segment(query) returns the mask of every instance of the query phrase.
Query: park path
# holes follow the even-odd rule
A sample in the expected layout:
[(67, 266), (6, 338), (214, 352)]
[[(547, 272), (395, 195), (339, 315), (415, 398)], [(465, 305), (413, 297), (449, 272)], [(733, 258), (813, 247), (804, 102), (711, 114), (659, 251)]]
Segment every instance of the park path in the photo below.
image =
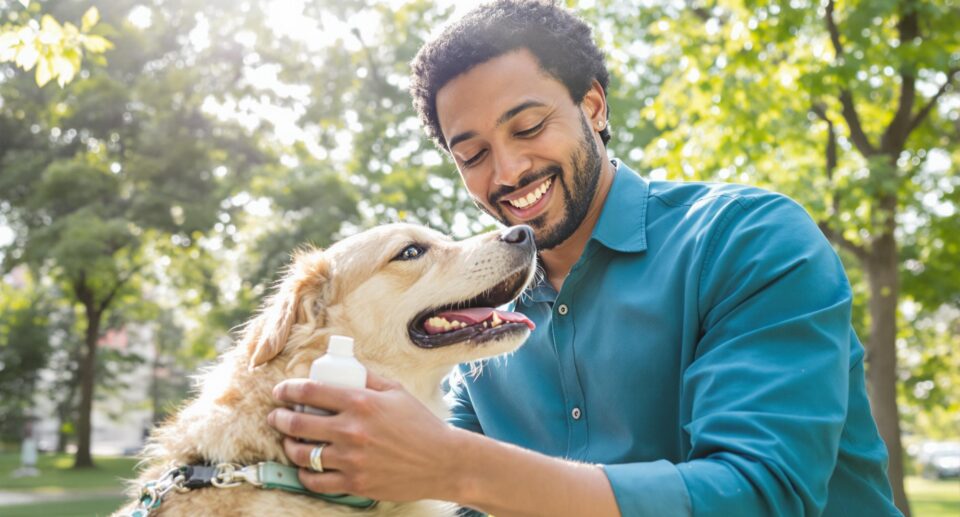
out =
[(44, 492), (36, 492), (8, 491), (0, 490), (0, 507), (4, 506), (26, 504), (60, 501), (78, 501), (88, 499), (95, 499), (109, 497), (122, 497), (124, 493), (120, 490), (96, 490), (86, 491)]

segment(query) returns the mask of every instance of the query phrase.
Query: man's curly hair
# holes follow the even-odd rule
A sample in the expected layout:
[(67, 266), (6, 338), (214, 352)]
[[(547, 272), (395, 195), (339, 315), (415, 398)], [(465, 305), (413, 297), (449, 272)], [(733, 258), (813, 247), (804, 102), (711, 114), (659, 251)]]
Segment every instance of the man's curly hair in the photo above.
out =
[[(594, 80), (598, 81), (606, 94), (609, 78), (604, 56), (593, 41), (590, 27), (566, 9), (549, 0), (498, 0), (478, 7), (447, 28), (435, 39), (422, 47), (411, 64), (410, 91), (422, 125), (429, 136), (444, 150), (449, 150), (440, 128), (436, 107), (437, 92), (450, 81), (478, 65), (509, 52), (523, 48), (528, 49), (538, 60), (542, 70), (565, 85), (575, 103), (581, 102)], [(610, 140), (610, 133), (607, 125), (600, 134), (604, 145)]]

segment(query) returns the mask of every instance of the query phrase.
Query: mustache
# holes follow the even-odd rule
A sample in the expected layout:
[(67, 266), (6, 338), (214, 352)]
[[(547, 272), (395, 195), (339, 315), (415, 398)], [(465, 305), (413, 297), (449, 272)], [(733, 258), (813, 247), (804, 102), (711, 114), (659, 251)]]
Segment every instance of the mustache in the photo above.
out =
[(551, 165), (521, 178), (516, 185), (511, 187), (507, 186), (503, 186), (499, 188), (494, 192), (490, 194), (489, 199), (491, 206), (496, 206), (503, 197), (508, 195), (529, 185), (550, 176), (560, 176), (562, 173), (562, 168), (557, 165)]

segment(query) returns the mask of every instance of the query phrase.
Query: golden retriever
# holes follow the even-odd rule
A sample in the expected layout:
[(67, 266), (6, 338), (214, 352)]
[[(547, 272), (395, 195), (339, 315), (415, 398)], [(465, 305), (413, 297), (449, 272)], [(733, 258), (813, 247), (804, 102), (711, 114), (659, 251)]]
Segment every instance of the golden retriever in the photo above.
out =
[[(329, 335), (337, 334), (355, 337), (355, 355), (371, 371), (397, 381), (442, 419), (448, 413), (442, 399), (441, 381), (454, 365), (515, 351), (529, 334), (532, 324), (524, 316), (492, 309), (515, 299), (533, 278), (536, 262), (532, 231), (527, 227), (514, 227), (457, 242), (428, 228), (406, 224), (380, 226), (345, 239), (325, 250), (311, 249), (298, 252), (275, 294), (266, 301), (260, 313), (245, 325), (237, 342), (211, 370), (199, 377), (198, 395), (152, 435), (144, 454), (145, 467), (130, 493), (139, 500), (142, 484), (160, 478), (174, 465), (233, 463), (248, 466), (264, 460), (293, 465), (284, 455), (281, 435), (266, 423), (266, 415), (279, 405), (271, 395), (273, 387), (284, 379), (307, 376), (311, 362), (324, 353)], [(237, 516), (286, 515), (369, 515), (414, 516), (453, 515), (456, 505), (437, 501), (402, 503), (381, 502), (371, 510), (359, 510), (307, 496), (243, 485), (231, 488), (206, 487), (187, 491), (170, 490), (151, 515), (224, 515)], [(129, 515), (136, 502), (118, 511), (116, 515)]]

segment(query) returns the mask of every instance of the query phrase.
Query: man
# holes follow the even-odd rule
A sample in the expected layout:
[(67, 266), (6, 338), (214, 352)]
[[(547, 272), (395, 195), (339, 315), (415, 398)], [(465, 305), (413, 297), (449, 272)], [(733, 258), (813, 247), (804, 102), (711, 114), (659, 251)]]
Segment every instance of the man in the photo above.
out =
[[(374, 376), (367, 391), (341, 390), (304, 381), (281, 383), (275, 393), (284, 403), (304, 403), (340, 412), (335, 417), (310, 417), (278, 409), (269, 421), (284, 434), (328, 442), (321, 461), (330, 471), (301, 473), (303, 484), (320, 492), (349, 492), (387, 500), (444, 499), (499, 515), (897, 515), (885, 473), (886, 453), (871, 416), (864, 386), (863, 350), (850, 328), (851, 293), (838, 258), (802, 208), (781, 196), (745, 186), (648, 182), (621, 163), (604, 159), (607, 139), (606, 67), (585, 23), (553, 3), (503, 0), (477, 9), (423, 48), (413, 64), (412, 92), (426, 130), (450, 154), (478, 205), (504, 223), (532, 225), (546, 277), (515, 305), (538, 325), (528, 342), (507, 360), (489, 362), (478, 377), (463, 375), (450, 391), (454, 428), (439, 422), (396, 384)], [(310, 446), (287, 439), (285, 452), (298, 464), (308, 467)]]

